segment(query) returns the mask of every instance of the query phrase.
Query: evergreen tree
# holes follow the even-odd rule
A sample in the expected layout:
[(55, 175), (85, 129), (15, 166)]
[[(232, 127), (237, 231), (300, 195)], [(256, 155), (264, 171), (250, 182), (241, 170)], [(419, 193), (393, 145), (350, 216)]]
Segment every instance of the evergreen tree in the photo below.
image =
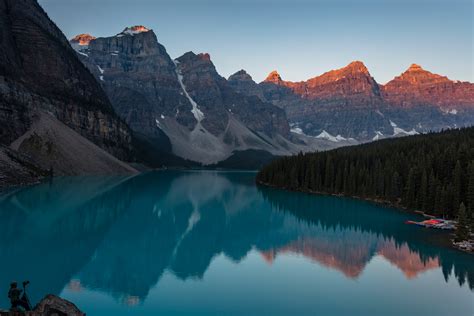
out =
[(460, 161), (458, 160), (456, 163), (453, 174), (453, 180), (452, 191), (453, 197), (452, 202), (453, 200), (453, 205), (452, 209), (456, 212), (461, 202), (462, 181), (462, 173)]
[(397, 200), (400, 196), (400, 177), (398, 172), (396, 170), (393, 174), (392, 178), (391, 191), (391, 196), (392, 200)]
[(423, 170), (421, 181), (420, 190), (420, 196), (418, 206), (419, 209), (426, 210), (428, 209), (428, 179), (427, 175), (426, 170)]
[(455, 240), (458, 241), (468, 240), (470, 238), (470, 234), (469, 225), (466, 212), (466, 208), (464, 204), (465, 203), (461, 203), (458, 213), (458, 221), (456, 229)]
[(469, 176), (468, 185), (467, 189), (466, 200), (468, 207), (468, 216), (470, 220), (471, 227), (471, 231), (473, 231), (474, 233), (474, 160), (470, 165), (469, 172)]
[(415, 172), (414, 168), (410, 168), (410, 170), (408, 176), (407, 184), (405, 190), (406, 191), (404, 201), (407, 206), (411, 208), (415, 207), (416, 205), (415, 197), (416, 191), (415, 177)]
[(429, 213), (434, 211), (435, 207), (436, 191), (436, 181), (433, 170), (431, 170), (428, 183), (429, 190), (428, 194), (427, 203), (425, 211), (429, 212)]

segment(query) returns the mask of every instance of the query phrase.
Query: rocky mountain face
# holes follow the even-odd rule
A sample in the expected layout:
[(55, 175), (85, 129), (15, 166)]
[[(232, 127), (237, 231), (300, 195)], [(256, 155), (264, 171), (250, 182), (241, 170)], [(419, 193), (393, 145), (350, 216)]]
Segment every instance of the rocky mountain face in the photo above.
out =
[(227, 80), (219, 75), (210, 59), (209, 54), (196, 54), (189, 52), (177, 59), (178, 71), (183, 77), (183, 82), (189, 95), (196, 101), (204, 115), (202, 122), (204, 127), (216, 136), (225, 131), (230, 117), (235, 117), (253, 131), (259, 132), (271, 137), (278, 134), (289, 138), (289, 128), (285, 112), (278, 108), (257, 98), (250, 98), (237, 92), (228, 84)]
[(256, 84), (252, 77), (244, 70), (240, 70), (228, 78), (228, 84), (237, 92), (242, 94), (256, 96), (261, 99), (265, 99), (263, 92)]
[(306, 81), (298, 82), (284, 81), (276, 71), (271, 72), (263, 82), (257, 84), (242, 70), (229, 77), (229, 81), (236, 90), (259, 98), (285, 109), (293, 132), (306, 134), (316, 137), (335, 140), (352, 138), (362, 141), (375, 140), (386, 137), (408, 135), (446, 128), (472, 125), (474, 121), (474, 84), (466, 82), (456, 82), (424, 70), (419, 65), (412, 65), (407, 71), (384, 86), (378, 84), (371, 76), (368, 70), (362, 62), (356, 61), (340, 69), (330, 71)]
[[(340, 140), (353, 138), (358, 140), (367, 139), (374, 136), (376, 130), (385, 133), (391, 129), (389, 122), (384, 120), (380, 113), (383, 104), (379, 87), (362, 62), (353, 62), (346, 67), (328, 72), (308, 80), (300, 82), (294, 82), (284, 81), (275, 70), (260, 84), (255, 84), (253, 89), (259, 91), (251, 94), (259, 96), (263, 95), (263, 99), (285, 109), (293, 131), (317, 137), (333, 140), (332, 136)], [(235, 77), (231, 76), (234, 86), (241, 86)]]
[(468, 82), (453, 81), (444, 76), (437, 75), (425, 70), (420, 65), (412, 64), (406, 71), (386, 84), (382, 89), (384, 98), (392, 107), (410, 108), (422, 106), (434, 106), (447, 111), (458, 110), (472, 108), (474, 105), (474, 85)]
[[(218, 74), (208, 54), (196, 54), (189, 52), (173, 61), (167, 53), (165, 48), (158, 41), (154, 32), (143, 26), (133, 26), (114, 36), (103, 38), (95, 38), (89, 35), (79, 35), (71, 40), (71, 44), (77, 51), (78, 55), (107, 93), (115, 109), (147, 146), (148, 151), (162, 150), (166, 147), (169, 153), (185, 159), (207, 164), (212, 164), (227, 158), (235, 151), (251, 149), (264, 150), (277, 154), (296, 152), (298, 145), (293, 142), (285, 111), (255, 96), (248, 96), (235, 90), (229, 82)], [(151, 164), (162, 163), (159, 159)]]
[[(196, 123), (195, 119), (191, 112), (192, 107), (185, 95), (178, 80), (174, 63), (167, 53), (165, 48), (157, 41), (155, 33), (142, 26), (128, 27), (113, 37), (95, 38), (89, 35), (77, 36), (70, 41), (72, 46), (77, 50), (79, 57), (103, 87), (117, 112), (126, 122), (134, 132), (137, 150), (140, 159), (160, 165), (164, 163), (171, 164), (178, 159), (170, 154), (172, 150), (170, 141), (158, 126), (158, 120), (162, 117), (171, 117), (180, 126), (189, 131)], [(88, 38), (84, 45), (75, 45), (82, 38)]]
[(387, 105), (386, 114), (393, 122), (396, 122), (405, 129), (411, 129), (420, 132), (435, 131), (449, 128), (467, 126), (472, 126), (474, 119), (474, 84), (466, 82), (453, 81), (444, 76), (437, 75), (425, 70), (420, 65), (412, 64), (406, 71), (383, 86), (381, 90), (383, 98)]
[[(35, 0), (0, 0), (0, 187), (35, 183), (50, 175), (71, 175), (132, 173), (137, 171), (118, 159), (128, 160), (132, 158), (131, 132), (126, 124), (116, 115), (108, 98), (93, 76), (80, 61), (62, 33), (48, 17)], [(78, 40), (78, 44), (84, 44), (84, 40)]]
[(38, 112), (45, 112), (55, 117), (72, 129), (109, 152), (123, 159), (131, 158), (131, 135), (129, 129), (116, 115), (106, 95), (91, 74), (81, 63), (65, 37), (45, 13), (35, 0), (5, 0), (0, 3), (0, 143), (7, 146), (26, 132), (30, 127)]
[(177, 77), (174, 63), (162, 45), (158, 43), (155, 33), (142, 26), (135, 26), (124, 30), (115, 36), (92, 40), (87, 47), (87, 56), (80, 55), (82, 60), (89, 68), (103, 86), (116, 110), (126, 121), (134, 131), (147, 136), (157, 136), (160, 130), (156, 128), (156, 119), (162, 116), (174, 116), (178, 122), (190, 129), (197, 123), (191, 112), (191, 105), (183, 93)]

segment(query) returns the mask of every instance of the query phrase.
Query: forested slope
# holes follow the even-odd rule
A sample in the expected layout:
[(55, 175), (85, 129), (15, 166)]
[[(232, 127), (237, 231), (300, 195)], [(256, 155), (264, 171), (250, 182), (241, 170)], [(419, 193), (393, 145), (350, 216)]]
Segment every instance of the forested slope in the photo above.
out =
[(386, 201), (395, 205), (451, 218), (456, 217), (461, 203), (464, 203), (471, 218), (474, 212), (474, 128), (461, 129), (394, 139), (389, 139), (361, 145), (341, 148), (324, 152), (305, 154), (278, 159), (263, 168), (257, 175), (257, 183), (295, 190), (344, 195)]

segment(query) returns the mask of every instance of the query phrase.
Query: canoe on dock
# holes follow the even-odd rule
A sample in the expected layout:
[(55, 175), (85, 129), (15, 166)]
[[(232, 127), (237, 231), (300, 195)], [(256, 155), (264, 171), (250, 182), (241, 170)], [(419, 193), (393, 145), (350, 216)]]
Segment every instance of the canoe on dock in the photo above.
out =
[(419, 222), (413, 221), (406, 221), (406, 224), (411, 224), (424, 227), (431, 228), (449, 230), (451, 230), (455, 229), (455, 225), (456, 223), (455, 221), (436, 218), (433, 218)]

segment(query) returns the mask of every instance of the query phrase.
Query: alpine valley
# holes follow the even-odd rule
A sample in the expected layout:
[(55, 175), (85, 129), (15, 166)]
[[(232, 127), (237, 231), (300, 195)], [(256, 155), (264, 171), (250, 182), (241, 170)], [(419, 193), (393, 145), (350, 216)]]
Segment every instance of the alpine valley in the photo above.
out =
[(218, 74), (209, 54), (188, 52), (177, 58), (171, 58), (152, 30), (142, 26), (127, 27), (115, 35), (97, 38), (88, 34), (81, 34), (68, 41), (35, 0), (0, 1), (0, 170), (2, 175), (0, 182), (3, 186), (34, 182), (49, 174), (67, 175), (134, 173), (144, 166), (153, 168), (165, 166), (198, 167), (224, 167), (256, 169), (276, 157), (305, 152), (320, 151), (382, 139), (474, 125), (474, 83), (454, 81), (432, 73), (413, 63), (403, 74), (384, 85), (378, 84), (361, 61), (355, 61), (346, 66), (300, 82), (285, 81), (275, 70), (261, 83), (256, 83), (245, 70), (240, 70), (227, 79)]
[(0, 316), (202, 315), (362, 315), (366, 316), (433, 315), (474, 315), (474, 84), (472, 74), (472, 1), (341, 1), (79, 0), (0, 0), (0, 256), (3, 260), (0, 272)]

